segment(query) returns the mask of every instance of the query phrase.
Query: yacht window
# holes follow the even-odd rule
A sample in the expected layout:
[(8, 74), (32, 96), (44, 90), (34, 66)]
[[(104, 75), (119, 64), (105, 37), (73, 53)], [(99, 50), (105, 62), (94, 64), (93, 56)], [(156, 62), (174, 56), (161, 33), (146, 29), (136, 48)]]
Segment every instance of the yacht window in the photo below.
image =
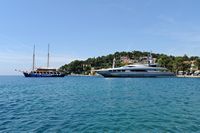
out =
[(159, 70), (162, 72), (168, 72), (168, 70)]
[(158, 66), (154, 64), (152, 64), (148, 66), (152, 67), (156, 67)]
[(148, 72), (145, 70), (131, 70), (131, 72)]
[(155, 69), (149, 69), (151, 70), (147, 70), (150, 71), (159, 71)]

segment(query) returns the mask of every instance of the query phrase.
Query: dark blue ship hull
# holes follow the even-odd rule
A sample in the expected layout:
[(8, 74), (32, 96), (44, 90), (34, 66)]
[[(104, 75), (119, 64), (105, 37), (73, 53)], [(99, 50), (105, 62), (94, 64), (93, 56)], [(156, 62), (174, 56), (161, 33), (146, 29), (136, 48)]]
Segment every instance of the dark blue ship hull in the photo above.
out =
[(31, 73), (27, 73), (25, 72), (23, 73), (25, 77), (63, 77), (66, 75), (64, 74), (43, 74)]

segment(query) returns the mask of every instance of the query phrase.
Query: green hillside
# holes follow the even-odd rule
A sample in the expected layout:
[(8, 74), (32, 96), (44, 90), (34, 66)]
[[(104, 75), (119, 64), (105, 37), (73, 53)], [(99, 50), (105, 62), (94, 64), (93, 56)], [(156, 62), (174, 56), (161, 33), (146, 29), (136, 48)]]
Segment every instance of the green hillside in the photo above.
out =
[[(125, 65), (121, 60), (121, 57), (126, 57), (133, 60), (140, 60), (141, 56), (142, 57), (148, 56), (149, 52), (134, 51), (130, 52), (126, 52), (122, 51), (124, 52), (116, 52), (113, 54), (111, 54), (104, 56), (89, 58), (85, 60), (76, 60), (64, 65), (60, 67), (60, 71), (62, 71), (66, 73), (67, 74), (86, 74), (86, 75), (90, 73), (91, 69), (95, 69), (108, 68), (112, 67), (112, 63), (114, 58), (116, 59), (116, 67), (122, 66)], [(198, 56), (194, 56), (188, 57), (187, 55), (181, 56), (175, 56), (162, 54), (152, 53), (152, 57), (155, 58), (156, 58), (156, 64), (157, 62), (160, 66), (165, 67), (171, 71), (176, 73), (179, 71), (186, 71), (184, 72), (190, 71), (190, 68), (192, 63), (191, 63), (193, 60), (196, 68), (200, 68), (200, 59)]]

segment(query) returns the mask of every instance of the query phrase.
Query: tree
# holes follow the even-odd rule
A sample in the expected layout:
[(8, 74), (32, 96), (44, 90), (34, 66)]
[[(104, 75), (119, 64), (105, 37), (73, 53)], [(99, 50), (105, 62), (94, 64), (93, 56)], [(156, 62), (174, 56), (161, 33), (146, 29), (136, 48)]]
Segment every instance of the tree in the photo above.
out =
[(157, 61), (160, 66), (165, 67), (172, 71), (173, 69), (173, 59), (166, 55), (161, 55), (158, 60), (159, 61)]
[(173, 68), (174, 72), (179, 73), (177, 72), (182, 70), (183, 62), (183, 58), (181, 57), (176, 57), (173, 64)]
[(186, 54), (182, 57), (184, 61), (189, 61), (189, 58)]
[(174, 61), (174, 65), (173, 63), (174, 67), (174, 71), (177, 73), (179, 71), (183, 71), (184, 72), (189, 71), (191, 65), (190, 62), (187, 62), (184, 60), (185, 58), (178, 56), (180, 57), (176, 57)]
[(199, 70), (200, 68), (200, 58), (198, 58), (195, 60), (195, 64), (197, 68), (198, 67)]

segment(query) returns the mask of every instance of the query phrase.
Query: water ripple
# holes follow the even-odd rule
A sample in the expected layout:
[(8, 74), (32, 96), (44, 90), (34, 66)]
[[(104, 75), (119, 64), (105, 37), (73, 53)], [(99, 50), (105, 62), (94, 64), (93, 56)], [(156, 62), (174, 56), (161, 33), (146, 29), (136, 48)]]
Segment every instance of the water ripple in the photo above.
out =
[(196, 132), (200, 131), (200, 96), (199, 79), (169, 78), (153, 79), (155, 78), (136, 79), (109, 79), (90, 77), (75, 77), (40, 79), (34, 78), (12, 77), (0, 77), (0, 132), (83, 132)]

